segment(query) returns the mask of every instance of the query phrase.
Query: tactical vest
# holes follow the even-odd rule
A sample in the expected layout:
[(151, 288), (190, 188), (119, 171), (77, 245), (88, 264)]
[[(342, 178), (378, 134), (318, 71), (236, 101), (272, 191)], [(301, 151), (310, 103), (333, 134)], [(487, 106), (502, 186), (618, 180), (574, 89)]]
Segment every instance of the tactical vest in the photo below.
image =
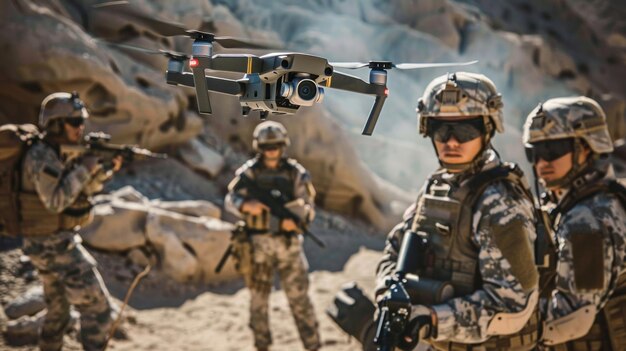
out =
[[(490, 184), (501, 181), (508, 185), (510, 189), (527, 198), (531, 196), (520, 169), (514, 164), (506, 163), (480, 173), (462, 182), (459, 187), (453, 187), (443, 179), (440, 174), (435, 174), (429, 179), (422, 195), (418, 201), (412, 228), (418, 234), (427, 236), (429, 243), (429, 250), (422, 265), (423, 269), (418, 275), (432, 279), (451, 283), (454, 288), (454, 297), (461, 297), (472, 293), (481, 287), (482, 281), (478, 268), (479, 248), (472, 240), (473, 232), (473, 212), (476, 202)], [(516, 334), (504, 336), (495, 336), (480, 344), (465, 344), (449, 342), (431, 342), (434, 347), (441, 350), (493, 350), (530, 349), (536, 344), (538, 319), (537, 313), (533, 313), (532, 317), (522, 330)]]
[(81, 193), (77, 198), (75, 202), (59, 214), (47, 209), (36, 190), (33, 180), (24, 174), (23, 169), (21, 165), (22, 170), (21, 175), (21, 186), (18, 194), (19, 204), (20, 234), (27, 237), (51, 235), (60, 230), (71, 230), (78, 226), (83, 226), (91, 222), (93, 218), (92, 206), (87, 195)]
[[(253, 175), (253, 180), (260, 190), (266, 191), (282, 203), (286, 203), (295, 199), (294, 191), (295, 177), (296, 174), (294, 166), (289, 159), (282, 159), (277, 169), (269, 169), (264, 167), (261, 160), (257, 160), (251, 167)], [(279, 230), (279, 219), (272, 217), (269, 211), (264, 211), (259, 215), (254, 216), (250, 215), (245, 216), (247, 230), (262, 233), (272, 232), (276, 234)]]
[[(601, 311), (597, 314), (590, 330), (585, 336), (562, 344), (546, 347), (547, 350), (560, 351), (620, 351), (626, 349), (626, 273), (612, 279), (616, 279), (615, 290)], [(608, 180), (602, 179), (590, 184), (581, 184), (570, 191), (551, 215), (555, 220), (567, 213), (577, 204), (584, 200), (601, 192), (613, 194), (618, 198), (626, 210), (626, 187), (616, 180)]]

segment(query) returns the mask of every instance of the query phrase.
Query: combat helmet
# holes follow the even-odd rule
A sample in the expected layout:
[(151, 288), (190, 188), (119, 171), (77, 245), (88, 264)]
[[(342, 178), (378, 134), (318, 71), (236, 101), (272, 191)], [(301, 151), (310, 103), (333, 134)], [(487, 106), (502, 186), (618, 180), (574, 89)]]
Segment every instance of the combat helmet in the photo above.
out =
[(253, 144), (252, 144), (254, 152), (260, 152), (263, 145), (277, 144), (281, 146), (290, 146), (290, 141), (287, 132), (286, 128), (280, 123), (273, 121), (265, 121), (256, 126), (253, 133)]
[(483, 117), (487, 133), (489, 137), (495, 132), (504, 133), (503, 110), (502, 96), (497, 91), (495, 84), (488, 78), (481, 74), (460, 72), (438, 76), (426, 88), (424, 94), (418, 101), (417, 112), (419, 131), (424, 137), (428, 135), (428, 118), (435, 118), (442, 119), (449, 118), (472, 118)]
[(482, 118), (482, 124), (485, 132), (482, 141), (482, 150), (470, 162), (459, 164), (446, 163), (440, 159), (439, 163), (444, 167), (451, 170), (467, 170), (479, 167), (483, 158), (484, 151), (491, 147), (490, 140), (496, 131), (502, 133), (504, 129), (502, 96), (497, 91), (495, 84), (488, 78), (481, 74), (460, 72), (438, 76), (426, 88), (423, 96), (418, 100), (417, 113), (419, 132), (425, 137), (429, 135), (429, 119), (446, 120), (475, 119)]
[[(602, 155), (613, 152), (613, 144), (609, 132), (605, 112), (595, 100), (582, 96), (577, 97), (566, 97), (550, 99), (540, 104), (529, 113), (524, 126), (523, 141), (526, 148), (532, 148), (533, 144), (547, 141), (563, 139), (573, 139), (573, 160), (577, 160), (584, 143), (588, 146), (594, 156), (587, 159), (587, 164)], [(574, 161), (571, 169), (563, 178), (547, 182), (546, 186), (564, 186), (573, 180), (585, 165)]]
[(613, 146), (606, 121), (606, 114), (597, 102), (587, 97), (574, 97), (554, 98), (538, 105), (528, 116), (524, 127), (523, 142), (527, 145), (543, 141), (571, 138), (584, 140), (591, 150), (597, 154), (609, 153), (613, 151)]
[(62, 92), (59, 92), (48, 95), (42, 102), (38, 122), (39, 127), (43, 130), (49, 130), (56, 125), (55, 121), (66, 118), (80, 118), (87, 119), (89, 115), (83, 103), (76, 92), (70, 93)]

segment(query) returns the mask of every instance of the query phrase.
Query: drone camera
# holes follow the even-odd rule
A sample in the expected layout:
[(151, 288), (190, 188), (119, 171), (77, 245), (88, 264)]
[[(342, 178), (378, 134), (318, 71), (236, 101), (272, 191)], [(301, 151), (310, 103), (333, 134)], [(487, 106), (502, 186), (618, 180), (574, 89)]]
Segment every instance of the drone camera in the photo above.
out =
[(281, 86), (280, 95), (288, 99), (292, 104), (302, 106), (311, 106), (315, 103), (318, 103), (322, 101), (324, 96), (324, 89), (318, 86), (316, 82), (308, 78), (302, 79), (297, 79), (297, 78), (289, 82), (282, 83)]

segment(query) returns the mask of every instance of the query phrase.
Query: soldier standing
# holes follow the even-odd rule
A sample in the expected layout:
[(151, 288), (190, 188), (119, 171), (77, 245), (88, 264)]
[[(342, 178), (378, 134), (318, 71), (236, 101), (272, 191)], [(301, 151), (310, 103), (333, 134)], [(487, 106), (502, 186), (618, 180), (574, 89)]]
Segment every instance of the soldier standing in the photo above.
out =
[[(413, 349), (420, 340), (439, 350), (529, 350), (535, 348), (537, 323), (536, 305), (538, 298), (537, 285), (538, 275), (532, 250), (536, 234), (534, 209), (530, 192), (519, 169), (514, 165), (502, 162), (490, 142), (496, 132), (503, 132), (503, 122), (501, 97), (492, 81), (480, 74), (459, 72), (435, 78), (427, 87), (423, 97), (418, 102), (418, 116), (420, 133), (431, 138), (441, 167), (430, 176), (420, 193), (416, 202), (405, 213), (403, 222), (397, 225), (389, 234), (383, 256), (377, 268), (378, 282), (376, 295), (379, 302), (387, 288), (387, 283), (395, 271), (401, 242), (406, 235), (418, 235), (426, 244), (425, 250), (408, 254), (417, 256), (420, 268), (414, 273), (422, 280), (434, 281), (433, 286), (449, 284), (453, 287), (451, 296), (436, 304), (411, 301), (412, 309), (408, 326), (398, 346), (405, 350)], [(426, 290), (426, 296), (435, 293)]]
[[(246, 224), (246, 231), (251, 243), (251, 269), (241, 269), (249, 273), (243, 275), (251, 295), (250, 314), (250, 326), (254, 334), (255, 346), (259, 351), (267, 350), (272, 342), (269, 326), (268, 304), (275, 269), (279, 274), (282, 288), (284, 289), (305, 349), (310, 350), (318, 350), (321, 346), (318, 331), (318, 325), (308, 293), (308, 265), (302, 249), (302, 229), (298, 225), (306, 225), (314, 219), (314, 199), (315, 193), (309, 173), (296, 161), (285, 157), (284, 152), (289, 143), (287, 132), (282, 124), (267, 120), (256, 127), (253, 134), (253, 148), (258, 154), (237, 170), (235, 179), (229, 184), (229, 191), (225, 200), (226, 209), (244, 219)], [(272, 209), (255, 196), (260, 192), (264, 192), (281, 203), (293, 213), (298, 215), (299, 221), (289, 218), (279, 218), (272, 214)]]
[(544, 294), (540, 304), (544, 320), (542, 342), (548, 350), (624, 350), (626, 346), (626, 316), (623, 312), (626, 307), (626, 266), (624, 261), (626, 232), (626, 189), (616, 182), (612, 166), (606, 157), (613, 149), (604, 112), (596, 101), (585, 97), (551, 99), (541, 104), (529, 114), (524, 129), (524, 141), (529, 161), (533, 164), (536, 175), (546, 191), (542, 197), (543, 208), (548, 211), (554, 231), (557, 250), (556, 273), (552, 287)]
[(24, 237), (23, 252), (28, 255), (39, 273), (43, 283), (47, 312), (40, 336), (40, 349), (47, 351), (56, 351), (62, 348), (64, 335), (70, 320), (70, 303), (80, 312), (80, 339), (85, 350), (102, 350), (112, 322), (112, 307), (109, 294), (96, 267), (96, 262), (82, 245), (77, 229), (89, 223), (93, 216), (89, 196), (102, 189), (102, 182), (108, 179), (121, 165), (121, 158), (115, 158), (113, 169), (105, 170), (96, 157), (85, 157), (72, 163), (65, 163), (59, 149), (65, 144), (79, 144), (82, 140), (84, 124), (88, 114), (77, 94), (53, 93), (43, 100), (39, 117), (39, 126), (44, 134), (42, 139), (35, 141), (26, 152), (22, 165), (20, 199), (21, 233)]

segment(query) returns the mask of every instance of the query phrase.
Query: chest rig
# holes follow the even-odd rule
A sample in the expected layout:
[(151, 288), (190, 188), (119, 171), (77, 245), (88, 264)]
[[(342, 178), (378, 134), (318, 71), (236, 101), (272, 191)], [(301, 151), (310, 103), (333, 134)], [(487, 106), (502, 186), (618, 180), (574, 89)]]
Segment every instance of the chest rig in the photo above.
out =
[(517, 191), (523, 194), (527, 194), (523, 185), (522, 171), (514, 164), (505, 163), (475, 175), (468, 179), (458, 181), (445, 179), (443, 173), (435, 173), (429, 179), (422, 195), (418, 200), (414, 219), (411, 227), (412, 231), (425, 238), (428, 243), (428, 249), (421, 263), (422, 270), (418, 274), (428, 278), (449, 282), (454, 286), (455, 297), (469, 294), (476, 290), (481, 284), (481, 278), (478, 269), (479, 247), (472, 241), (473, 233), (473, 212), (476, 202), (488, 185), (498, 181), (504, 181)]
[[(20, 207), (21, 234), (27, 237), (52, 235), (59, 230), (71, 230), (78, 226), (85, 226), (93, 220), (92, 204), (88, 196), (81, 192), (73, 203), (60, 213), (56, 213), (48, 210), (45, 206), (36, 190), (36, 187), (31, 176), (22, 170), (21, 179), (21, 187), (19, 195)], [(60, 177), (64, 176), (78, 166), (76, 163), (67, 164)], [(54, 149), (58, 157), (64, 162), (57, 149), (51, 146), (46, 146)]]
[[(260, 160), (251, 167), (254, 178), (252, 178), (259, 190), (267, 193), (279, 203), (284, 204), (289, 202), (295, 199), (294, 189), (295, 177), (294, 166), (287, 160), (282, 160), (277, 169), (271, 169), (265, 168)], [(275, 218), (271, 216), (270, 211), (264, 211), (259, 215), (253, 216), (247, 215), (245, 219), (248, 230), (260, 233), (270, 232), (275, 233), (279, 232), (280, 218)]]

